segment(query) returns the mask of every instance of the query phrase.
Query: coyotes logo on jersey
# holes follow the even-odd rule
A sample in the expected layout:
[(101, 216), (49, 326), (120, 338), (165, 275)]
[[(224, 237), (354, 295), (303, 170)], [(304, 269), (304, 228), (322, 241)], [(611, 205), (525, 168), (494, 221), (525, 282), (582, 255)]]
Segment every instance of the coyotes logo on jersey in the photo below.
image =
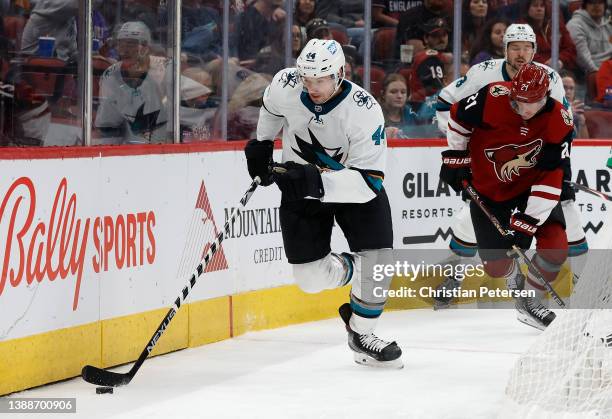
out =
[(484, 150), (486, 158), (493, 164), (495, 172), (499, 180), (503, 182), (512, 182), (512, 175), (520, 176), (520, 169), (524, 169), (534, 167), (537, 162), (535, 158), (542, 148), (543, 141), (539, 138), (529, 143), (521, 145), (510, 144), (495, 148)]

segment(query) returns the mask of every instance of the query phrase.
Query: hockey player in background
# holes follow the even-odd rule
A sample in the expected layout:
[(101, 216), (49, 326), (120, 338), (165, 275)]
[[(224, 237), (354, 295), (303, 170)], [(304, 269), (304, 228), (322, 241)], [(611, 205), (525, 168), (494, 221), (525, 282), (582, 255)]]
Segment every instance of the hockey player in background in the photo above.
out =
[[(531, 62), (537, 49), (536, 38), (532, 28), (527, 24), (512, 24), (507, 29), (503, 37), (505, 55), (505, 59), (488, 60), (473, 66), (465, 76), (456, 80), (444, 88), (439, 94), (436, 114), (439, 128), (443, 132), (447, 132), (450, 105), (477, 92), (484, 86), (492, 82), (512, 80), (522, 66)], [(579, 273), (584, 262), (588, 246), (575, 200), (575, 191), (565, 182), (562, 187), (561, 201), (567, 228), (567, 235), (569, 243), (569, 254), (574, 272)], [(463, 263), (477, 254), (476, 241), (470, 215), (470, 206), (466, 204), (457, 214), (453, 224), (451, 240), (449, 244), (452, 254), (451, 263)], [(556, 71), (540, 63), (533, 63), (545, 69), (549, 76), (550, 96), (564, 105), (567, 110), (569, 108), (561, 78)], [(564, 180), (571, 180), (571, 168), (569, 154), (563, 161)], [(451, 289), (459, 287), (461, 283), (454, 278), (448, 278), (441, 284), (442, 288)], [(450, 298), (440, 298), (435, 302), (438, 307), (446, 306), (450, 302)]]
[(548, 282), (554, 281), (567, 256), (568, 245), (560, 199), (563, 179), (563, 161), (567, 156), (573, 133), (572, 114), (559, 102), (549, 96), (549, 74), (543, 67), (533, 64), (524, 64), (511, 82), (492, 83), (451, 106), (447, 137), (450, 150), (442, 152), (443, 162), (440, 177), (457, 191), (461, 190), (463, 179), (470, 181), (488, 208), (513, 235), (502, 236), (478, 206), (471, 201), (471, 217), (475, 233), (478, 251), (488, 275), (495, 278), (505, 278), (509, 289), (532, 289), (536, 297), (516, 297), (517, 318), (522, 322), (540, 329), (547, 327), (556, 315), (541, 303), (545, 288), (538, 275), (529, 269), (526, 280), (520, 270), (518, 261), (508, 256), (507, 251), (514, 245), (522, 249), (529, 249), (532, 239), (536, 238), (536, 253), (531, 260)]
[[(375, 283), (372, 270), (364, 267), (389, 262), (393, 240), (390, 206), (383, 184), (386, 156), (386, 144), (383, 113), (378, 103), (368, 92), (344, 78), (345, 58), (340, 44), (333, 40), (311, 39), (303, 49), (297, 60), (296, 68), (287, 68), (277, 73), (265, 91), (257, 129), (257, 139), (249, 141), (245, 149), (250, 177), (260, 176), (264, 187), (275, 181), (281, 191), (280, 218), (285, 252), (298, 286), (305, 292), (312, 293), (352, 284), (350, 302), (339, 307), (340, 315), (346, 325), (349, 346), (355, 353), (355, 361), (367, 365), (401, 367), (401, 350), (395, 342), (386, 342), (372, 334), (386, 301), (386, 292), (391, 278)], [(330, 243), (334, 221), (342, 229), (352, 253), (331, 253)], [(271, 172), (274, 139), (282, 129), (282, 162)]]
[(100, 134), (97, 143), (108, 144), (133, 144), (166, 142), (171, 137), (168, 125), (168, 93), (171, 73), (168, 69), (169, 61), (163, 57), (152, 56), (150, 48), (151, 40), (150, 30), (142, 21), (132, 21), (123, 24), (116, 35), (116, 47), (121, 60), (106, 69), (100, 81), (100, 104), (96, 115), (95, 126)]

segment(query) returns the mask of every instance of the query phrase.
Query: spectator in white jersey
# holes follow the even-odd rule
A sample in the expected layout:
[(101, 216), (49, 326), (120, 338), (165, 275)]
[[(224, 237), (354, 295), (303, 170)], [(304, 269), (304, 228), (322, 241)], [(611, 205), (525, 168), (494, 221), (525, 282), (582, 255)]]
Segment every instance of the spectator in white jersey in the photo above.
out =
[(100, 143), (137, 143), (165, 142), (172, 137), (168, 134), (167, 119), (167, 95), (171, 72), (167, 71), (168, 60), (163, 57), (152, 56), (150, 52), (151, 35), (148, 27), (141, 21), (123, 23), (116, 37), (116, 47), (121, 60), (105, 70), (101, 79), (100, 90), (101, 101), (96, 115), (95, 126), (100, 132)]

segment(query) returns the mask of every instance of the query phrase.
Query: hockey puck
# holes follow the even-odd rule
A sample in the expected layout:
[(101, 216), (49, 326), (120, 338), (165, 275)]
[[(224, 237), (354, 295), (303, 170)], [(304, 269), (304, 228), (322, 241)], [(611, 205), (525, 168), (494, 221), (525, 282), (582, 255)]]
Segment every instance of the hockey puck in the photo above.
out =
[(113, 387), (97, 387), (96, 390), (96, 394), (113, 394)]

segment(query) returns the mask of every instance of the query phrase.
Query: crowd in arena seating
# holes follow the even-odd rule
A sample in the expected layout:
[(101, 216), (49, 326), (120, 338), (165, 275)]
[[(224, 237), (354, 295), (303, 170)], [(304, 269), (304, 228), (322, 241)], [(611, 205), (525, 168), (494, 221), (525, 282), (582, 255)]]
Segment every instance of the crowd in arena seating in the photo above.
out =
[[(472, 64), (504, 57), (503, 33), (510, 23), (529, 23), (538, 37), (535, 60), (560, 70), (577, 124), (577, 137), (612, 138), (612, 23), (607, 0), (560, 0), (559, 46), (558, 63), (552, 63), (552, 4), (550, 0), (463, 0), (462, 8), (461, 56), (455, 57), (452, 52), (453, 4), (451, 0), (372, 0), (370, 93), (382, 104), (389, 137), (404, 138), (440, 137), (434, 115), (438, 91), (453, 80), (453, 63), (460, 61), (463, 76)], [(283, 0), (232, 0), (229, 19), (229, 64), (225, 69), (222, 60), (223, 0), (183, 0), (181, 26), (180, 133), (182, 142), (221, 139), (224, 124), (221, 108), (223, 77), (227, 77), (227, 140), (239, 140), (253, 137), (265, 87), (275, 73), (286, 66), (285, 44), (290, 41), (292, 66), (305, 43), (312, 38), (335, 39), (342, 45), (347, 59), (346, 78), (362, 84), (366, 27), (363, 0), (294, 0), (294, 10), (287, 10)], [(78, 0), (0, 0), (0, 105), (1, 121), (0, 145), (70, 145), (83, 143), (78, 126), (82, 123), (78, 69), (84, 62), (79, 57), (79, 8), (83, 7)], [(93, 144), (171, 142), (171, 49), (172, 41), (167, 0), (95, 0), (93, 18)], [(288, 15), (292, 17), (291, 38), (286, 40)], [(57, 127), (68, 125), (75, 129), (68, 135)], [(49, 38), (53, 49), (47, 51)]]

